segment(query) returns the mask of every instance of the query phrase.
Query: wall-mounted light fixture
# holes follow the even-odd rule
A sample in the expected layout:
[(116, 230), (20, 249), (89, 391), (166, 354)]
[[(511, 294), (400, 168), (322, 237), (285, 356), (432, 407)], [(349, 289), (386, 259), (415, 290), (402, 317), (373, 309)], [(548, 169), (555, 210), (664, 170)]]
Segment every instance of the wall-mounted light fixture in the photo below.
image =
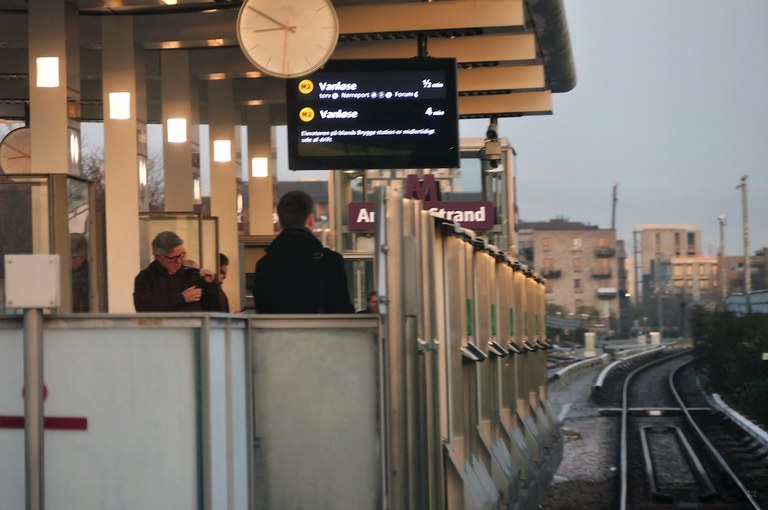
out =
[(138, 162), (139, 182), (142, 188), (147, 186), (147, 162), (145, 157), (140, 156)]
[(79, 135), (78, 131), (70, 128), (69, 131), (69, 156), (70, 170), (74, 170), (79, 167), (80, 159), (80, 150)]
[(251, 161), (251, 173), (252, 177), (257, 178), (261, 178), (268, 177), (268, 158), (264, 157), (254, 157)]
[(109, 92), (109, 118), (115, 120), (123, 120), (130, 119), (130, 92)]
[(195, 204), (202, 204), (201, 191), (201, 182), (199, 177), (194, 177), (193, 182), (193, 195)]
[(37, 71), (36, 83), (37, 87), (46, 88), (54, 88), (59, 86), (59, 57), (38, 57), (36, 60), (36, 73)]
[(187, 126), (185, 118), (169, 118), (167, 121), (167, 141), (170, 143), (185, 143), (187, 140)]
[(232, 158), (231, 151), (231, 140), (213, 140), (213, 162), (230, 162)]

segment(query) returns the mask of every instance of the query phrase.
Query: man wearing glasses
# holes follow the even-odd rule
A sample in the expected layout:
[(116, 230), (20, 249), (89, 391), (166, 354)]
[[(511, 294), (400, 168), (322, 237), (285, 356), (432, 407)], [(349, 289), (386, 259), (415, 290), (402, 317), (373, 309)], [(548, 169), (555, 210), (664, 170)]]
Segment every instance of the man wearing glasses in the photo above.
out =
[(214, 272), (207, 269), (195, 269), (184, 265), (185, 250), (182, 239), (173, 232), (165, 231), (158, 234), (152, 241), (152, 250), (155, 260), (136, 276), (134, 284), (134, 305), (137, 312), (148, 311), (228, 311), (221, 285)]

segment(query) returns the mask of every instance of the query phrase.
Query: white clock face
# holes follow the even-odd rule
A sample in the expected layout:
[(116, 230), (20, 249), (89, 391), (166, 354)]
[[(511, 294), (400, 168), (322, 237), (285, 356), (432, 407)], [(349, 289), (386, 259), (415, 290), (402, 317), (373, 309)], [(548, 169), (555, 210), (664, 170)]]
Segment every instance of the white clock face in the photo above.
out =
[(30, 173), (31, 167), (31, 132), (29, 127), (22, 127), (9, 132), (0, 143), (0, 166), (3, 172), (9, 174)]
[(242, 51), (257, 68), (269, 75), (281, 78), (293, 78), (306, 75), (318, 69), (329, 59), (335, 48), (338, 37), (338, 21), (335, 10), (329, 0), (246, 0), (241, 6), (237, 23), (237, 34)]

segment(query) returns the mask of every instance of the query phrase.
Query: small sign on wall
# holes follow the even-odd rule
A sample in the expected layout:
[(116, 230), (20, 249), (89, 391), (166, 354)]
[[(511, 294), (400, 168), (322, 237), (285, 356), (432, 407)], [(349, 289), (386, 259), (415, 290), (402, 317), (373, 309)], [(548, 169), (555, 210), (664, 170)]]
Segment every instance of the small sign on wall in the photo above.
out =
[(5, 302), (6, 308), (18, 308), (35, 309), (54, 308), (60, 306), (60, 255), (36, 254), (26, 254), (24, 255), (5, 255), (4, 259), (6, 280), (5, 285)]

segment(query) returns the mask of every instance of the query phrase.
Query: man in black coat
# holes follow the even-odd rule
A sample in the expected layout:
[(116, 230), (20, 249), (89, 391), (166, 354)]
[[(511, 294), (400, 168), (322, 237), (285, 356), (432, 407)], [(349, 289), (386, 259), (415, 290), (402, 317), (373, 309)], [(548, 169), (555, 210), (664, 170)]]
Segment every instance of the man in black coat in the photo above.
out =
[(134, 305), (137, 312), (148, 311), (228, 311), (220, 282), (211, 270), (188, 267), (183, 264), (186, 254), (183, 242), (174, 232), (166, 231), (158, 234), (151, 243), (155, 260), (136, 276), (134, 284)]
[(257, 313), (355, 313), (349, 295), (343, 258), (340, 254), (324, 247), (311, 231), (314, 223), (313, 202), (310, 196), (302, 191), (291, 191), (283, 196), (278, 204), (277, 213), (282, 230), (266, 250), (266, 254), (256, 264), (254, 282), (254, 302)]

